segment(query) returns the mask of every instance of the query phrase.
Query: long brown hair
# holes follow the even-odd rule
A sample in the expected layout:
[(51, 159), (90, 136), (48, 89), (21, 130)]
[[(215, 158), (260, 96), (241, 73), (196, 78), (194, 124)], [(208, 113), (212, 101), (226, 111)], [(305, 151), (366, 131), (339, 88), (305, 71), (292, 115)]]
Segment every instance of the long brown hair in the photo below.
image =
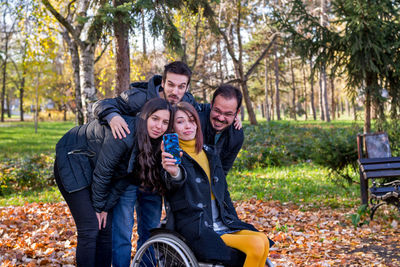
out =
[(201, 128), (201, 124), (199, 116), (195, 108), (190, 104), (186, 102), (180, 102), (175, 105), (175, 109), (174, 113), (176, 114), (177, 111), (180, 110), (187, 114), (190, 119), (192, 115), (194, 119), (197, 126), (196, 134), (195, 139), (196, 139), (196, 143), (195, 147), (196, 149), (196, 153), (198, 153), (202, 150), (203, 144), (203, 136)]
[(166, 110), (170, 112), (169, 126), (165, 132), (169, 132), (172, 127), (173, 117), (173, 111), (171, 105), (165, 100), (161, 98), (153, 98), (146, 103), (138, 116), (136, 126), (136, 140), (138, 148), (137, 163), (139, 177), (143, 186), (151, 188), (161, 193), (165, 191), (160, 180), (160, 173), (158, 164), (161, 160), (161, 148), (160, 150), (162, 136), (156, 139), (152, 139), (148, 134), (147, 125), (148, 120), (151, 115), (159, 110)]

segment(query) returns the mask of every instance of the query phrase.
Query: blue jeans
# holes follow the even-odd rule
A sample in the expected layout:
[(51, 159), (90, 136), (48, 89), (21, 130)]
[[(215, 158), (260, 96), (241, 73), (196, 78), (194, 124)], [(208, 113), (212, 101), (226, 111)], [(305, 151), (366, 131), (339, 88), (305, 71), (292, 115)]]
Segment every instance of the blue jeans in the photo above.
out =
[(137, 244), (138, 249), (150, 236), (150, 230), (159, 226), (161, 214), (162, 199), (160, 195), (139, 190), (139, 187), (133, 185), (129, 185), (121, 196), (118, 202), (115, 206), (113, 210), (112, 239), (112, 263), (113, 267), (129, 267), (131, 259), (131, 245), (132, 230), (134, 223), (134, 210), (136, 207), (138, 230), (138, 234), (139, 238)]

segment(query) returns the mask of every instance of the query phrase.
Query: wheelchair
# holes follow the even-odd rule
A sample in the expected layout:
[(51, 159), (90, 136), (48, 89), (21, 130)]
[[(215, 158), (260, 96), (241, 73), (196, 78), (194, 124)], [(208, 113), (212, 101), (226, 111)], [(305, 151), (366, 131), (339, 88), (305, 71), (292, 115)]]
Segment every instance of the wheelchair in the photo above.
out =
[[(162, 221), (160, 228), (153, 229), (151, 233), (151, 237), (138, 249), (131, 264), (131, 267), (184, 267), (229, 267), (218, 263), (202, 262), (198, 262), (193, 252), (185, 242), (183, 236), (173, 230), (173, 217), (171, 212), (168, 212), (169, 207), (167, 204), (165, 208), (167, 215)], [(266, 265), (270, 267), (274, 266), (272, 262), (267, 258)], [(237, 251), (241, 253), (243, 252)]]

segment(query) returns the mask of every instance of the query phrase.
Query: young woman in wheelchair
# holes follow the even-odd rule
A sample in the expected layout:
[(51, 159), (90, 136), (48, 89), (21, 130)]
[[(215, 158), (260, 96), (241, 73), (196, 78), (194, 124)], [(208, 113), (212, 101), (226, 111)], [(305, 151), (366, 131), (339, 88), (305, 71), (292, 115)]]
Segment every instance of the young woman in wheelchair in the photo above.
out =
[(242, 251), (246, 255), (243, 267), (264, 266), (269, 252), (270, 243), (266, 235), (258, 231), (251, 225), (239, 220), (229, 194), (225, 177), (219, 158), (212, 148), (204, 145), (199, 117), (194, 107), (187, 103), (181, 102), (176, 105), (173, 125), (174, 131), (178, 134), (180, 147), (183, 151), (182, 156), (182, 163), (178, 166), (172, 155), (164, 151), (164, 147), (162, 144), (162, 164), (165, 171), (162, 177), (165, 183), (166, 190), (165, 197), (169, 204), (174, 217), (175, 230), (185, 238), (187, 243), (200, 261), (212, 261), (221, 263), (228, 266), (235, 266), (240, 262), (239, 258), (233, 258), (232, 248)]

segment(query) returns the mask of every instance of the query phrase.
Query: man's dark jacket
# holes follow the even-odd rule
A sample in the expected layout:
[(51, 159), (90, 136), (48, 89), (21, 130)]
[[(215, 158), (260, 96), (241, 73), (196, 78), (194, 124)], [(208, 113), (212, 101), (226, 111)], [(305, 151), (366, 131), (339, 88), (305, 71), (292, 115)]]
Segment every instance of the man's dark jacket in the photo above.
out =
[(203, 135), (204, 140), (204, 144), (215, 147), (216, 151), (220, 158), (224, 172), (225, 176), (226, 176), (232, 166), (243, 144), (244, 140), (244, 136), (243, 129), (237, 130), (233, 124), (224, 129), (221, 134), (219, 138), (217, 143), (215, 145), (215, 136), (217, 133), (215, 129), (212, 126), (210, 119), (211, 105), (203, 105), (203, 111), (199, 113)]
[[(118, 97), (101, 100), (95, 103), (94, 108), (94, 113), (95, 117), (101, 120), (104, 120), (106, 116), (112, 113), (116, 113), (124, 115), (135, 116), (142, 108), (147, 101), (151, 99), (159, 96), (159, 94), (163, 94), (163, 92), (157, 92), (160, 87), (162, 79), (162, 76), (158, 75), (154, 75), (148, 82), (139, 82), (131, 83), (130, 88), (122, 93)], [(187, 91), (181, 100), (191, 104), (196, 107), (197, 104), (193, 96)]]
[(96, 212), (107, 211), (111, 209), (116, 203), (121, 193), (129, 183), (127, 179), (122, 179), (132, 172), (135, 165), (137, 150), (135, 139), (135, 134), (136, 118), (132, 117), (124, 116), (131, 133), (126, 138), (120, 139), (115, 139), (109, 126), (102, 125), (96, 120), (82, 126), (75, 127), (65, 134), (59, 141), (56, 146), (56, 159), (60, 177), (66, 191), (70, 193), (75, 192), (87, 187), (91, 186), (92, 198), (92, 203)]

